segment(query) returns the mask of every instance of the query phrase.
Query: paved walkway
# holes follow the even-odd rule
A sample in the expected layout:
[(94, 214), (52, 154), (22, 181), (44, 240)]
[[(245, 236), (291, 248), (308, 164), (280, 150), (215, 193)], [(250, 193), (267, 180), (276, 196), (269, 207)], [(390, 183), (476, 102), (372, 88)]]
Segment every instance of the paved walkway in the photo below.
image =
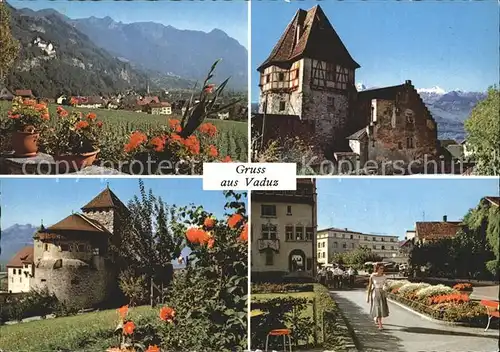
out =
[(365, 352), (484, 352), (499, 352), (499, 331), (492, 328), (487, 332), (482, 329), (439, 324), (427, 320), (394, 304), (389, 303), (390, 316), (384, 320), (384, 330), (379, 331), (369, 314), (369, 306), (366, 302), (366, 290), (354, 290), (350, 291), (330, 291), (335, 300), (355, 331), (360, 351)]

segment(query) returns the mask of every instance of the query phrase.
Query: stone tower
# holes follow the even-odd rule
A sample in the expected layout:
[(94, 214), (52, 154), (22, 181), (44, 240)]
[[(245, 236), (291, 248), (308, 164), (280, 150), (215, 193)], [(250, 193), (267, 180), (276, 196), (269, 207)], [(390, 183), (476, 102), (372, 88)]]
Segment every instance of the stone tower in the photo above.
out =
[(260, 73), (260, 86), (259, 113), (264, 114), (291, 115), (299, 116), (303, 120), (313, 121), (316, 137), (325, 149), (329, 149), (344, 145), (346, 134), (345, 129), (351, 114), (351, 105), (357, 92), (355, 86), (355, 70), (360, 67), (353, 59), (319, 5), (307, 11), (299, 9), (295, 16), (288, 26), (269, 56), (258, 69)]
[(74, 213), (55, 224), (49, 227), (40, 229), (34, 236), (34, 260), (35, 270), (34, 287), (41, 288), (46, 288), (57, 296), (60, 301), (79, 308), (92, 307), (106, 300), (112, 292), (116, 283), (116, 271), (109, 259), (109, 242), (119, 242), (122, 216), (126, 215), (127, 208), (123, 204), (110, 189), (107, 188), (82, 208), (82, 213)]

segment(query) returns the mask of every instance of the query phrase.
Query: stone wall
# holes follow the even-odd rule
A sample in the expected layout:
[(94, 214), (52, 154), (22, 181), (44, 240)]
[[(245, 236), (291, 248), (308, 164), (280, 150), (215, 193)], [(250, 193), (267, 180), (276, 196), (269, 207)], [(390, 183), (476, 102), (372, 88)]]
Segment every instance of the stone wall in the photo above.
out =
[[(264, 133), (263, 140), (265, 146), (270, 142), (276, 140), (298, 137), (303, 141), (307, 143), (312, 141), (315, 133), (314, 128), (314, 124), (308, 121), (300, 120), (298, 116), (267, 115), (265, 119)], [(264, 120), (263, 115), (254, 115), (252, 118), (252, 131), (258, 131), (258, 135), (261, 135), (263, 120)]]
[(112, 270), (107, 270), (103, 258), (95, 256), (90, 266), (81, 261), (72, 259), (63, 259), (58, 263), (54, 260), (42, 260), (36, 269), (35, 282), (35, 286), (39, 288), (46, 288), (51, 292), (55, 294), (60, 301), (79, 308), (87, 308), (92, 307), (102, 302), (107, 298), (111, 291), (111, 284), (113, 283)]
[(115, 219), (114, 218), (114, 211), (110, 210), (105, 210), (107, 211), (91, 211), (85, 212), (85, 215), (94, 220), (95, 220), (101, 224), (101, 225), (105, 226), (108, 231), (112, 233), (114, 232)]
[(431, 158), (435, 157), (437, 153), (437, 134), (436, 125), (417, 93), (410, 89), (403, 90), (397, 101), (389, 100), (376, 100), (376, 122), (373, 127), (369, 144), (369, 159), (381, 161), (388, 160), (401, 160), (407, 162), (421, 158), (426, 154)]

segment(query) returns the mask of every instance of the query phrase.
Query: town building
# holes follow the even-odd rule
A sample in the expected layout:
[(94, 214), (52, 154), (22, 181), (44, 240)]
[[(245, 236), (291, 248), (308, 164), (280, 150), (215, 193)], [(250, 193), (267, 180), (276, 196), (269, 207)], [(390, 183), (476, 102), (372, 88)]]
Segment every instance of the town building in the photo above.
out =
[(462, 227), (460, 221), (448, 221), (446, 214), (442, 221), (424, 222), (417, 222), (415, 228), (415, 242), (421, 243), (423, 244), (428, 242), (440, 240), (445, 239), (450, 239), (455, 237)]
[(17, 252), (7, 265), (8, 293), (16, 293), (29, 292), (34, 278), (34, 246), (26, 246)]
[(172, 114), (172, 107), (170, 103), (166, 102), (162, 102), (158, 103), (151, 103), (147, 106), (149, 106), (148, 112), (152, 114), (153, 115), (168, 115)]
[(50, 292), (54, 293), (59, 300), (78, 307), (92, 307), (106, 300), (114, 291), (117, 281), (117, 272), (111, 263), (109, 244), (119, 245), (123, 221), (128, 214), (128, 209), (108, 187), (86, 205), (81, 209), (81, 213), (73, 213), (52, 226), (46, 228), (42, 227), (34, 236), (34, 279), (31, 286), (41, 289), (47, 288)]
[(34, 95), (32, 91), (33, 90), (16, 90), (15, 92), (15, 96), (19, 97), (32, 99), (36, 97)]
[(338, 162), (344, 159), (357, 159), (363, 166), (368, 160), (377, 161), (396, 160), (406, 162), (420, 158), (426, 154), (430, 160), (437, 155), (438, 144), (436, 123), (409, 79), (403, 84), (358, 92), (355, 85), (355, 72), (360, 66), (353, 58), (319, 5), (309, 10), (298, 10), (267, 59), (258, 67), (260, 82), (259, 113), (253, 116), (253, 129), (261, 133), (264, 146), (278, 136), (285, 137), (295, 136), (320, 147), (325, 157)]
[(98, 96), (91, 96), (89, 97), (80, 97), (76, 98), (76, 107), (82, 108), (97, 109), (101, 108), (104, 104), (104, 101), (102, 97)]
[(363, 247), (370, 249), (372, 253), (376, 254), (385, 259), (389, 260), (397, 256), (399, 249), (397, 236), (393, 236), (373, 234), (367, 234), (347, 229), (333, 228), (333, 227), (317, 231), (317, 255), (319, 264), (323, 264), (332, 263), (333, 257), (335, 253), (345, 253)]
[(297, 179), (297, 191), (252, 191), (251, 200), (251, 260), (252, 280), (257, 281), (261, 278), (276, 280), (283, 278), (287, 274), (300, 272), (309, 276), (315, 276), (316, 266), (317, 199), (316, 190), (316, 184), (314, 179)]

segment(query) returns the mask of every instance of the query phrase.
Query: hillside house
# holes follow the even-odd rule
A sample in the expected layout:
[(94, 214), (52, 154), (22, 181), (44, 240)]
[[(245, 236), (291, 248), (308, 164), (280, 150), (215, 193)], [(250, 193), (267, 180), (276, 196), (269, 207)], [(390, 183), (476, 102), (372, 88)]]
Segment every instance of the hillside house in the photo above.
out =
[(29, 292), (32, 286), (34, 279), (34, 246), (26, 246), (17, 252), (7, 265), (8, 288), (8, 292), (13, 293)]
[(101, 97), (97, 96), (92, 96), (90, 97), (79, 97), (77, 98), (76, 107), (83, 108), (98, 109), (104, 106), (104, 101)]
[(156, 96), (146, 96), (144, 97), (140, 97), (136, 100), (136, 104), (140, 106), (146, 106), (153, 103), (156, 104), (160, 104), (160, 99)]
[(170, 103), (166, 102), (161, 102), (159, 103), (150, 103), (148, 106), (148, 113), (152, 114), (153, 115), (168, 115), (172, 114), (172, 108)]
[(6, 100), (10, 101), (14, 98), (14, 94), (5, 87), (4, 87), (0, 89), (0, 100)]
[(24, 98), (34, 99), (35, 97), (31, 90), (26, 90), (20, 89), (22, 90), (16, 90), (15, 92), (15, 96), (21, 97)]
[[(282, 137), (293, 135), (320, 146), (326, 158), (339, 161), (335, 156), (341, 158), (355, 156), (363, 165), (369, 160), (377, 161), (396, 160), (407, 162), (420, 158), (425, 154), (434, 157), (437, 153), (437, 130), (435, 121), (409, 79), (403, 84), (358, 92), (355, 85), (355, 72), (360, 66), (351, 55), (319, 5), (307, 10), (299, 9), (266, 60), (257, 69), (260, 74), (260, 86), (259, 109), (253, 127), (269, 138), (274, 133), (266, 133), (267, 124), (275, 128), (281, 124), (280, 132)], [(267, 144), (271, 140), (266, 137), (263, 144)], [(314, 135), (308, 136), (312, 129)], [(301, 124), (307, 127), (302, 130)]]
[(219, 112), (217, 115), (218, 119), (223, 120), (228, 120), (230, 116), (229, 112), (227, 111), (225, 112)]

